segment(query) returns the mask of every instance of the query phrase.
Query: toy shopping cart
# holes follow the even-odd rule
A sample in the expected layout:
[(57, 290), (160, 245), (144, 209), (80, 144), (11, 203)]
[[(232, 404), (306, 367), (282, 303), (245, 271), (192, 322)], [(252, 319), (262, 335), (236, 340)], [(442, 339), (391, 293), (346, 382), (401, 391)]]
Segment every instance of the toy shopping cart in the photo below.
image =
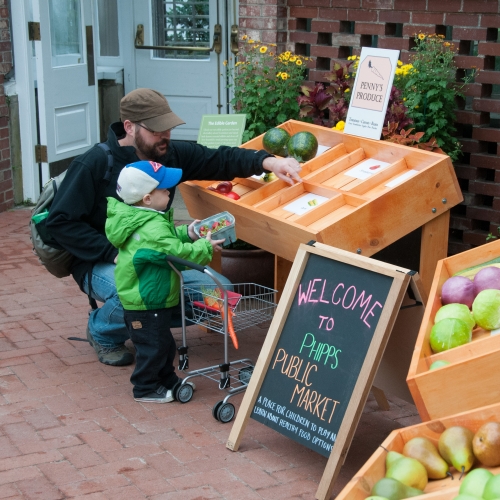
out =
[[(167, 260), (174, 271), (179, 275), (181, 282), (182, 346), (178, 347), (179, 357), (179, 370), (185, 371), (185, 376), (180, 386), (176, 387), (175, 398), (185, 404), (193, 397), (193, 387), (185, 382), (195, 377), (203, 376), (218, 383), (220, 389), (227, 390), (227, 396), (215, 404), (212, 411), (214, 418), (223, 423), (230, 422), (235, 414), (235, 406), (228, 402), (229, 398), (245, 390), (253, 372), (254, 364), (250, 358), (228, 361), (228, 345), (232, 329), (235, 338), (237, 332), (272, 319), (276, 306), (276, 290), (253, 283), (242, 283), (230, 285), (231, 290), (225, 288), (219, 281), (211, 268), (203, 266), (175, 257), (167, 256)], [(189, 371), (189, 362), (186, 329), (186, 320), (224, 335), (224, 350), (222, 363), (216, 365)], [(214, 285), (185, 286), (181, 272), (173, 264), (180, 264), (207, 274), (213, 281)], [(186, 317), (186, 297), (191, 311), (191, 317)]]

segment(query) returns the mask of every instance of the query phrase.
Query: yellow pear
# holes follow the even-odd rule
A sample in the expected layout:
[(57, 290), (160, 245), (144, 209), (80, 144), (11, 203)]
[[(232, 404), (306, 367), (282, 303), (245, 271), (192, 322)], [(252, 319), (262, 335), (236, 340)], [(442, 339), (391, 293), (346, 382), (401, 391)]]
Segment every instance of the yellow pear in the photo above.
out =
[(435, 445), (428, 438), (422, 437), (415, 437), (407, 442), (404, 447), (403, 452), (404, 455), (418, 460), (426, 468), (427, 472), (428, 478), (433, 479), (440, 479), (445, 477), (450, 474), (448, 464), (440, 455)]
[(444, 431), (439, 437), (438, 448), (440, 454), (445, 461), (463, 474), (471, 469), (475, 459), (472, 448), (472, 442), (474, 435), (472, 431), (462, 426), (452, 426)]
[(392, 450), (387, 453), (385, 462), (386, 468), (386, 472), (392, 464), (397, 460), (398, 460), (404, 456), (404, 455), (398, 452)]
[(389, 500), (400, 500), (421, 495), (424, 494), (422, 490), (410, 487), (395, 479), (391, 478), (382, 478), (374, 484), (371, 494), (372, 496), (386, 498)]
[(500, 465), (500, 422), (487, 422), (480, 427), (474, 436), (472, 443), (474, 455), (484, 466), (495, 467)]
[(423, 490), (427, 484), (428, 480), (427, 472), (424, 466), (417, 460), (413, 458), (403, 456), (403, 457), (393, 462), (386, 472), (386, 478), (392, 478), (397, 480), (410, 487)]

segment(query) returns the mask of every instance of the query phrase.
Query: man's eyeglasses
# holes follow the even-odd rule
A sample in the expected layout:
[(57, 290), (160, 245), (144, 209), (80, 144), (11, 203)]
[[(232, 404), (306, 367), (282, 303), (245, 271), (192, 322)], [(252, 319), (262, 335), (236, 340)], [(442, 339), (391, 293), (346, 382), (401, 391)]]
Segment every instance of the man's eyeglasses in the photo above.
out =
[(157, 132), (153, 131), (140, 123), (135, 122), (135, 124), (151, 133), (153, 136), (158, 137), (159, 137), (171, 131), (172, 129), (167, 130), (169, 131)]

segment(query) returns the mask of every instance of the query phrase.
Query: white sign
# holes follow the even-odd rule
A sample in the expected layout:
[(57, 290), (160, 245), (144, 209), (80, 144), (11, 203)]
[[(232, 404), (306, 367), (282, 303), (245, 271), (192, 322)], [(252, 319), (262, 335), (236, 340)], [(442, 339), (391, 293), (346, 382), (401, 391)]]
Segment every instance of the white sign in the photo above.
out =
[(320, 204), (328, 200), (328, 198), (312, 193), (308, 193), (283, 208), (285, 210), (296, 214), (301, 215), (313, 209)]
[(361, 53), (348, 111), (344, 132), (352, 135), (380, 140), (385, 116), (399, 56), (399, 51), (394, 50), (363, 47)]
[(351, 169), (343, 173), (351, 177), (362, 180), (366, 179), (376, 174), (391, 164), (372, 158), (363, 161), (357, 164)]

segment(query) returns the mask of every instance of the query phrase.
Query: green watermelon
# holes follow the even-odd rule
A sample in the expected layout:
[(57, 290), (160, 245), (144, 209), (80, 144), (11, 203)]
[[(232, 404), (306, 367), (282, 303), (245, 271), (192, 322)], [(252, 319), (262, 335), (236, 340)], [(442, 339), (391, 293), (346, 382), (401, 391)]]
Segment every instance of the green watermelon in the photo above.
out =
[(263, 140), (263, 147), (268, 153), (284, 157), (287, 153), (286, 148), (288, 142), (290, 138), (290, 134), (284, 129), (280, 128), (272, 128), (265, 133)]
[(293, 135), (288, 142), (287, 147), (289, 157), (293, 157), (300, 162), (305, 162), (315, 157), (318, 149), (318, 142), (315, 136), (311, 133), (307, 131), (302, 131)]

